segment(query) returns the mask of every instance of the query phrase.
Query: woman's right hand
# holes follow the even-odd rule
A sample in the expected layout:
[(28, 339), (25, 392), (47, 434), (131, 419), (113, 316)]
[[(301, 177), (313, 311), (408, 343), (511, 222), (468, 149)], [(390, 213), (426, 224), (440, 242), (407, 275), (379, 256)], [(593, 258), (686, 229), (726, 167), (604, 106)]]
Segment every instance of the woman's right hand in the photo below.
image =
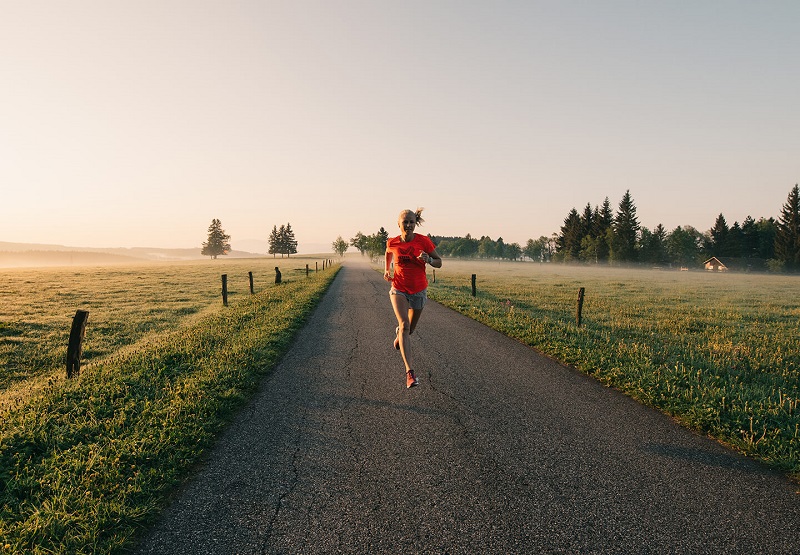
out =
[(384, 275), (383, 277), (385, 281), (391, 282), (392, 280), (391, 276), (389, 271), (385, 271)]

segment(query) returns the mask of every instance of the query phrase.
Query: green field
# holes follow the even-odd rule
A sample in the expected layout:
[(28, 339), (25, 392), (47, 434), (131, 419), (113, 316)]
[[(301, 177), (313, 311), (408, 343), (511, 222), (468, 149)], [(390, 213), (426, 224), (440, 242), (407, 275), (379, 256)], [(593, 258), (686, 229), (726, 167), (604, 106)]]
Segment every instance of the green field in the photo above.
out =
[[(787, 276), (646, 270), (598, 269), (551, 264), (499, 263), (447, 260), (428, 290), (431, 298), (585, 372), (643, 402), (670, 414), (691, 428), (714, 437), (781, 470), (800, 478), (800, 278)], [(578, 288), (585, 287), (582, 326), (575, 324)], [(471, 273), (476, 275), (477, 295), (472, 298)]]
[(221, 274), (228, 275), (229, 302), (250, 294), (248, 272), (253, 271), (255, 293), (274, 285), (275, 266), (281, 267), (283, 281), (305, 277), (305, 265), (309, 263), (311, 272), (323, 266), (320, 258), (269, 259), (223, 260), (99, 267), (0, 270), (0, 392), (16, 383), (65, 368), (65, 351), (72, 319), (77, 309), (89, 310), (89, 323), (83, 349), (83, 360), (88, 362), (115, 353), (149, 335), (169, 330), (188, 317), (219, 308), (221, 304)]
[[(182, 480), (232, 414), (251, 395), (261, 378), (272, 370), (335, 275), (338, 265), (315, 274), (315, 259), (227, 260), (105, 268), (0, 271), (0, 342), (4, 374), (0, 394), (0, 553), (118, 553), (156, 516), (172, 488)], [(84, 362), (78, 379), (65, 378), (66, 345), (72, 316), (78, 308), (89, 310)], [(220, 274), (228, 274), (229, 307), (222, 307)], [(274, 266), (280, 265), (284, 284), (274, 285)], [(254, 272), (255, 295), (250, 295), (247, 271)], [(311, 266), (311, 276), (305, 277), (305, 263)]]
[[(229, 260), (89, 268), (20, 269), (0, 271), (0, 533), (0, 553), (119, 553), (158, 513), (170, 491), (181, 482), (233, 412), (251, 395), (260, 379), (273, 368), (336, 273), (337, 267), (314, 273), (315, 259)], [(645, 270), (592, 269), (557, 265), (446, 260), (430, 287), (430, 297), (583, 371), (698, 430), (789, 473), (800, 476), (800, 342), (797, 331), (800, 314), (800, 281), (796, 277)], [(65, 353), (71, 320), (77, 308), (90, 311), (80, 378), (65, 379)], [(575, 307), (579, 286), (586, 289), (582, 327), (575, 324)], [(228, 274), (230, 307), (222, 307), (220, 274)], [(281, 266), (284, 284), (274, 285), (274, 266)], [(247, 271), (254, 272), (256, 295), (250, 295)], [(477, 297), (471, 296), (470, 275), (477, 274)]]

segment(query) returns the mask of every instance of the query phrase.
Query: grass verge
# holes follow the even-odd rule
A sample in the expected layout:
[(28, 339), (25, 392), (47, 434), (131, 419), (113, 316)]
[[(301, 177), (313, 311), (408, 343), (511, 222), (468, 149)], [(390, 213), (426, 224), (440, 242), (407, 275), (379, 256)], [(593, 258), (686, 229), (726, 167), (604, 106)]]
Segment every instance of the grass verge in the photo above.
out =
[[(669, 414), (691, 429), (711, 436), (800, 480), (800, 337), (797, 332), (800, 303), (797, 296), (798, 278), (772, 276), (712, 275), (702, 273), (606, 270), (600, 271), (572, 267), (544, 268), (535, 264), (492, 264), (448, 261), (428, 290), (431, 298), (582, 371), (648, 405)], [(578, 287), (587, 288), (582, 327), (576, 326), (575, 314)], [(478, 274), (478, 296), (471, 297), (470, 272)]]
[(312, 278), (293, 281), (205, 313), (170, 332), (151, 336), (128, 348), (85, 367), (77, 380), (53, 380), (28, 398), (18, 399), (2, 408), (0, 423), (0, 553), (51, 554), (121, 553), (136, 533), (155, 518), (170, 490), (181, 481), (231, 415), (252, 394), (260, 380), (275, 366), (336, 274), (335, 268)]

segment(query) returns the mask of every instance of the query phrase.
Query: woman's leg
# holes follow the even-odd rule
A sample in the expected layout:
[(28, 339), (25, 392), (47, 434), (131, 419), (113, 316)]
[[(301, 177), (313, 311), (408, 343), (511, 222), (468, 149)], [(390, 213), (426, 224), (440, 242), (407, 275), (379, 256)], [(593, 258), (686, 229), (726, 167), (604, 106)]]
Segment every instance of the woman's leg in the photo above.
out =
[(400, 351), (407, 372), (412, 369), (409, 337), (411, 329), (411, 323), (412, 311), (409, 307), (408, 301), (403, 295), (391, 294), (390, 298), (398, 323), (399, 330), (398, 335)]
[[(414, 309), (408, 308), (409, 330), (409, 335), (413, 334), (421, 315), (422, 309)], [(400, 332), (400, 328), (399, 324), (396, 333), (396, 337), (393, 343), (394, 349), (399, 350), (400, 348), (401, 335)]]
[(417, 309), (413, 309), (409, 308), (408, 313), (410, 324), (409, 335), (413, 333), (421, 316), (422, 308)]

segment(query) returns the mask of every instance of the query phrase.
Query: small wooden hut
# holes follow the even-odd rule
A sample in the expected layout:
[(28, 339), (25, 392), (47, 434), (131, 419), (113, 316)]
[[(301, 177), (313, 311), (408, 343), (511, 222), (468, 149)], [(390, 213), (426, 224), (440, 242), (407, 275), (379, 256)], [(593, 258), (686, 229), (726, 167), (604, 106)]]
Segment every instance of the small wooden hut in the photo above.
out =
[(707, 271), (712, 271), (721, 272), (728, 271), (728, 269), (717, 257), (712, 257), (704, 262), (704, 266)]

